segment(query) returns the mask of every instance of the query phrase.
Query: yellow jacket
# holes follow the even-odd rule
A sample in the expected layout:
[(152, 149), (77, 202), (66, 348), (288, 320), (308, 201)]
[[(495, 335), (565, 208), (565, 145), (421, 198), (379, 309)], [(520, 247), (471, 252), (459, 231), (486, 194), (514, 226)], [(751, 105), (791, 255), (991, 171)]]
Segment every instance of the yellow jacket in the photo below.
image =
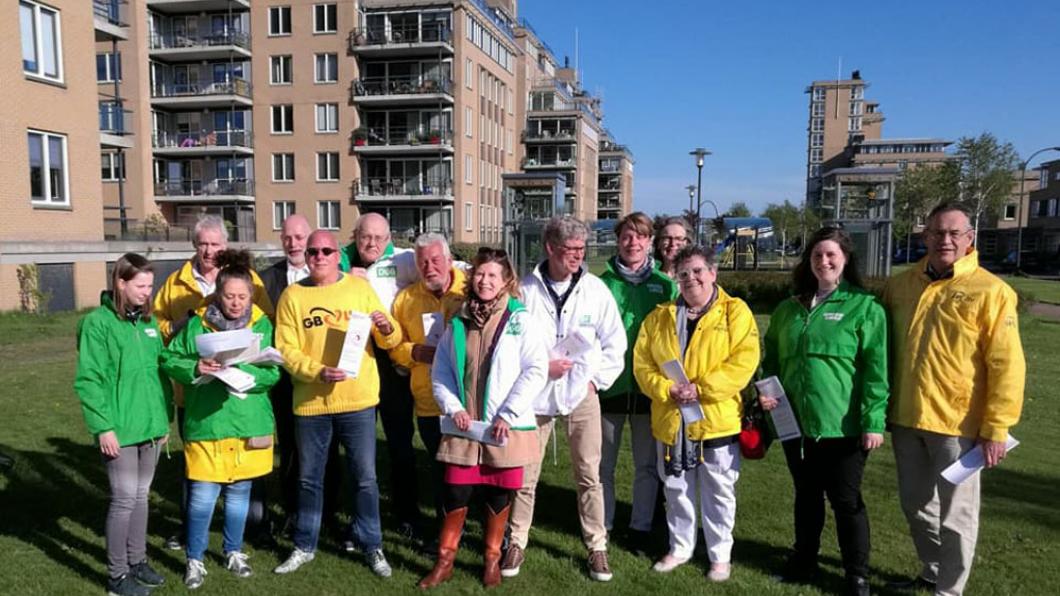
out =
[(389, 335), (383, 335), (372, 324), (371, 335), (377, 346), (385, 350), (395, 348), (401, 340), (401, 327), (387, 311), (367, 281), (349, 274), (342, 274), (341, 280), (326, 286), (313, 286), (308, 279), (288, 287), (281, 296), (277, 307), (275, 345), (285, 359), (284, 367), (292, 375), (294, 414), (304, 416), (334, 414), (364, 410), (378, 404), (380, 384), (372, 342), (366, 344), (357, 377), (334, 383), (320, 382), (319, 375), (325, 366), (334, 367), (338, 364), (351, 313), (370, 314), (375, 311), (385, 312), (394, 329)]
[(670, 399), (669, 391), (674, 383), (662, 371), (662, 364), (675, 359), (681, 360), (687, 376), (697, 387), (705, 418), (688, 426), (688, 438), (696, 441), (735, 435), (741, 430), (742, 405), (740, 391), (748, 384), (759, 365), (760, 349), (758, 330), (751, 311), (742, 300), (730, 296), (719, 287), (716, 301), (702, 317), (689, 341), (685, 356), (681, 359), (676, 327), (677, 310), (675, 301), (659, 305), (645, 319), (634, 347), (633, 365), (635, 378), (644, 393), (652, 399), (651, 418), (653, 437), (666, 444), (675, 445), (680, 425), (680, 413), (676, 404)]
[[(192, 260), (188, 260), (180, 269), (169, 276), (154, 297), (153, 310), (165, 343), (169, 341), (175, 333), (202, 304), (204, 297), (198, 283), (193, 276)], [(252, 269), (251, 274), (254, 286), (253, 302), (271, 319), (274, 313), (273, 305), (260, 278)]]
[(892, 393), (888, 421), (892, 424), (953, 436), (1005, 441), (1010, 427), (1018, 421), (1022, 407), (1026, 367), (1019, 335), (1016, 294), (1008, 285), (979, 266), (977, 252), (973, 250), (954, 264), (954, 277), (933, 282), (926, 274), (926, 258), (912, 268), (889, 279), (885, 289), (884, 301), (891, 319), (892, 356)]
[(425, 333), (422, 316), (428, 313), (441, 313), (446, 321), (458, 311), (464, 299), (466, 278), (465, 273), (457, 267), (451, 269), (452, 282), (448, 291), (440, 298), (428, 289), (422, 280), (400, 291), (393, 303), (392, 310), (403, 331), (402, 342), (389, 353), (393, 361), (411, 371), (410, 387), (415, 401), (415, 414), (422, 417), (438, 416), (442, 414), (433, 396), (430, 364), (415, 361), (412, 357), (413, 345), (425, 343)]

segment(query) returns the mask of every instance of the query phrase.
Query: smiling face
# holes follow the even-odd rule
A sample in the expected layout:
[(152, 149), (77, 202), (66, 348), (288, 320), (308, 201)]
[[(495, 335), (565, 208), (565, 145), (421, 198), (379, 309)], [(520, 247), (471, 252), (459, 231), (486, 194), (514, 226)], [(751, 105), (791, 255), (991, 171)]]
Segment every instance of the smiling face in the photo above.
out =
[(439, 241), (424, 247), (417, 247), (415, 251), (415, 259), (420, 275), (428, 289), (434, 292), (444, 291), (450, 285), (452, 260), (445, 250), (445, 246)]
[(354, 239), (359, 256), (365, 265), (375, 263), (382, 255), (390, 241), (391, 237), (389, 225), (383, 217), (374, 213), (363, 215), (358, 222), (358, 227), (354, 235)]
[(218, 297), (221, 309), (225, 317), (231, 320), (237, 319), (246, 313), (251, 305), (252, 291), (249, 285), (245, 280), (237, 278), (230, 278), (218, 292)]
[(314, 283), (321, 285), (327, 285), (337, 280), (338, 276), (339, 255), (336, 241), (333, 235), (324, 231), (318, 231), (311, 234), (307, 242), (306, 257), (310, 272), (310, 276)]
[(199, 231), (194, 242), (194, 246), (196, 253), (196, 262), (201, 273), (208, 273), (214, 270), (217, 266), (215, 261), (216, 255), (227, 248), (227, 241), (220, 230), (212, 228), (204, 228)]
[(661, 253), (660, 258), (667, 262), (672, 262), (678, 252), (687, 245), (689, 241), (687, 233), (684, 227), (679, 224), (669, 224), (662, 229), (660, 233), (660, 241)]
[(681, 295), (688, 304), (694, 306), (702, 306), (709, 300), (714, 290), (714, 286), (717, 276), (717, 269), (709, 265), (702, 256), (695, 255), (676, 266), (676, 275)]
[(936, 272), (941, 273), (949, 270), (957, 260), (968, 253), (973, 243), (974, 234), (967, 216), (959, 210), (939, 212), (931, 220), (924, 234), (924, 241), (927, 248), (927, 257), (930, 265)]
[(545, 247), (548, 259), (550, 276), (557, 281), (561, 281), (567, 279), (579, 270), (584, 260), (586, 248), (586, 239), (574, 237), (568, 239), (557, 246), (552, 245), (546, 242)]
[(117, 282), (117, 291), (121, 294), (124, 304), (128, 307), (142, 307), (149, 301), (152, 293), (154, 274), (150, 272), (141, 272), (136, 274), (133, 278), (127, 281), (119, 279)]
[(481, 302), (489, 302), (496, 298), (499, 294), (506, 286), (508, 282), (504, 277), (504, 269), (501, 264), (494, 262), (487, 262), (478, 266), (475, 270), (472, 276), (472, 289)]
[(618, 254), (620, 259), (625, 266), (636, 269), (640, 267), (648, 257), (648, 250), (651, 244), (652, 239), (650, 235), (644, 235), (637, 232), (632, 225), (627, 225), (622, 231), (618, 238)]
[(838, 243), (832, 240), (822, 240), (815, 245), (811, 253), (811, 269), (818, 282), (818, 288), (823, 289), (830, 289), (836, 287), (840, 282), (847, 261), (847, 257)]

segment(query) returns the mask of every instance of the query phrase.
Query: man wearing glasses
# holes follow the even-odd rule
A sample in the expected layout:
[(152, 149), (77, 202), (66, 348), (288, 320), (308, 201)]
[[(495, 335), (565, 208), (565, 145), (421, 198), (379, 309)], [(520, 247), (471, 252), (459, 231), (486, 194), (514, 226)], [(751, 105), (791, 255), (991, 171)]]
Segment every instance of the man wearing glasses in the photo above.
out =
[(518, 574), (523, 561), (534, 509), (536, 487), (549, 438), (557, 418), (564, 418), (578, 498), (577, 504), (584, 543), (588, 550), (589, 576), (596, 581), (608, 581), (613, 577), (608, 562), (604, 494), (600, 476), (602, 441), (601, 410), (598, 392), (608, 389), (622, 372), (627, 344), (625, 329), (614, 298), (606, 285), (587, 270), (584, 263), (588, 230), (584, 223), (570, 216), (552, 218), (545, 227), (543, 235), (547, 259), (522, 280), (524, 301), (533, 323), (548, 333), (553, 347), (549, 364), (549, 383), (534, 405), (541, 452), (537, 462), (526, 467), (523, 487), (516, 493), (510, 516), (511, 541), (501, 565), (501, 576), (512, 577)]
[(920, 575), (898, 587), (932, 591), (942, 595), (961, 594), (971, 569), (977, 539), (980, 485), (978, 473), (957, 486), (940, 477), (941, 472), (968, 450), (981, 449), (988, 469), (1005, 458), (1008, 430), (1018, 422), (1022, 406), (1026, 366), (1018, 330), (1016, 294), (1008, 285), (979, 266), (968, 208), (956, 203), (944, 203), (932, 209), (924, 235), (928, 255), (911, 269), (889, 279), (883, 297), (891, 318), (893, 344), (892, 397), (888, 418), (896, 459), (900, 499), (922, 567)]

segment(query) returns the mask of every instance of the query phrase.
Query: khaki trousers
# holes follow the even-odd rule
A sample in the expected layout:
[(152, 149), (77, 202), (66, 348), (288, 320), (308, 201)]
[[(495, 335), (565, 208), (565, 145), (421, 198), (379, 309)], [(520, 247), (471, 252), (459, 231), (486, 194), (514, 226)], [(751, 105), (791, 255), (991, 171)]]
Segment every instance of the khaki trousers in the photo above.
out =
[(980, 478), (978, 473), (955, 487), (939, 475), (963, 453), (975, 447), (974, 439), (942, 435), (895, 425), (892, 434), (897, 469), (900, 500), (918, 556), (923, 566), (921, 573), (924, 579), (936, 583), (936, 595), (958, 595), (962, 593), (971, 571), (977, 539), (980, 498)]
[[(571, 466), (577, 491), (578, 511), (584, 544), (590, 551), (607, 550), (603, 488), (599, 474), (602, 440), (600, 404), (597, 395), (592, 392), (564, 419), (570, 451)], [(523, 549), (527, 547), (529, 531), (533, 520), (536, 488), (550, 437), (557, 417), (537, 416), (540, 456), (535, 462), (526, 466), (523, 486), (516, 494), (512, 504), (510, 518), (511, 542)], [(549, 507), (561, 506), (557, 503), (548, 503)]]

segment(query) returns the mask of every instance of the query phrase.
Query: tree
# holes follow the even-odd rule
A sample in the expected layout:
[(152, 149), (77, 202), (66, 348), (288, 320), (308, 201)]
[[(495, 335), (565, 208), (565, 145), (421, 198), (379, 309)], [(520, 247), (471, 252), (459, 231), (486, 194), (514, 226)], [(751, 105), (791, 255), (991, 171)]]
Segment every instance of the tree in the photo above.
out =
[(798, 232), (802, 224), (802, 218), (799, 207), (792, 204), (789, 200), (785, 200), (783, 204), (777, 204), (771, 203), (762, 211), (761, 216), (771, 220), (773, 229), (775, 235), (779, 234), (781, 241), (781, 267), (786, 267), (785, 259), (787, 251), (789, 232), (793, 235)]
[(983, 216), (995, 214), (1010, 196), (1015, 182), (1012, 172), (1018, 168), (1019, 161), (1017, 153), (1011, 143), (1002, 143), (990, 133), (985, 132), (976, 137), (962, 137), (958, 142), (956, 154), (960, 177), (959, 187), (961, 199), (972, 210), (975, 217), (975, 232), (979, 232), (979, 222)]
[(939, 165), (923, 165), (906, 169), (897, 183), (895, 189), (895, 217), (893, 232), (896, 238), (905, 237), (907, 261), (911, 250), (911, 237), (919, 219), (927, 215), (933, 206), (941, 202), (958, 200), (959, 196), (959, 166), (957, 162), (952, 161)]
[(724, 215), (726, 217), (749, 217), (752, 215), (750, 210), (744, 202), (739, 201), (732, 204), (728, 210)]

